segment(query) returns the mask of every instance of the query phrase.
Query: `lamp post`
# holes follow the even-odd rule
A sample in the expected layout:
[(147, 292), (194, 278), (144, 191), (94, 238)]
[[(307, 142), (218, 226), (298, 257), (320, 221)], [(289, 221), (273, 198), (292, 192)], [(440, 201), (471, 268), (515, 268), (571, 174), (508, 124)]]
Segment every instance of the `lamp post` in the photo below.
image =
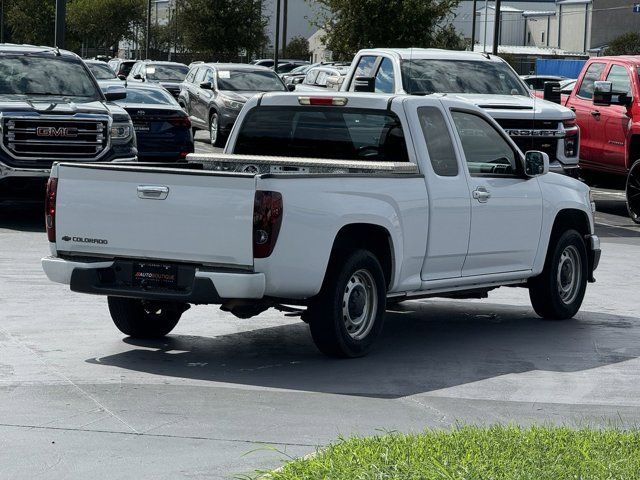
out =
[(147, 14), (145, 44), (145, 59), (149, 59), (150, 40), (151, 20), (152, 0), (148, 0), (147, 5)]
[(280, 24), (280, 20), (281, 0), (276, 0), (276, 19), (275, 32), (274, 66), (274, 71), (277, 70), (278, 64), (279, 48)]
[[(65, 48), (65, 31), (66, 9), (66, 0), (56, 0), (55, 23), (55, 35), (54, 42), (55, 46), (61, 48)], [(4, 30), (1, 35), (4, 37)], [(4, 1), (2, 6), (4, 7)]]
[(501, 0), (496, 0), (495, 5), (495, 13), (493, 42), (492, 53), (497, 56), (498, 52), (499, 36), (501, 16), (500, 12), (501, 6)]

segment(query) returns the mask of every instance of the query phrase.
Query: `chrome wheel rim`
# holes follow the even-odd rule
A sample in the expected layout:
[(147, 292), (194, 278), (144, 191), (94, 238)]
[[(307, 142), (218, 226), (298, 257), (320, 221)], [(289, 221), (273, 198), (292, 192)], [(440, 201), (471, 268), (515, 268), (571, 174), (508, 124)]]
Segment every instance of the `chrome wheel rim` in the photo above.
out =
[(217, 114), (213, 114), (211, 118), (210, 125), (210, 138), (211, 144), (215, 144), (217, 140), (218, 132), (218, 118)]
[(630, 215), (635, 222), (640, 223), (640, 166), (632, 169), (628, 176), (626, 188), (626, 195), (627, 205)]
[(362, 269), (355, 272), (350, 278), (344, 290), (342, 306), (342, 315), (344, 324), (347, 332), (352, 339), (356, 340), (360, 340), (366, 337), (372, 329), (377, 311), (377, 293), (375, 281), (372, 275), (366, 270)]
[(581, 258), (577, 248), (572, 245), (568, 245), (561, 253), (557, 270), (557, 285), (559, 296), (563, 303), (570, 304), (574, 302), (579, 293), (582, 277)]

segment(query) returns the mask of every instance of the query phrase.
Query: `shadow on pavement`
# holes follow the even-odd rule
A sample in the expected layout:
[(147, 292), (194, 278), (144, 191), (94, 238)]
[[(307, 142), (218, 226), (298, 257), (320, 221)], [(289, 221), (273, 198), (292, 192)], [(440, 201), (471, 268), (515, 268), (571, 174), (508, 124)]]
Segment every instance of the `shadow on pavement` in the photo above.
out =
[(22, 201), (18, 202), (0, 201), (0, 229), (5, 229), (32, 232), (45, 232), (44, 213), (44, 202), (40, 201)]
[(638, 319), (591, 312), (580, 313), (578, 319), (559, 322), (542, 321), (527, 308), (475, 303), (424, 301), (403, 303), (387, 314), (385, 328), (375, 350), (365, 358), (346, 360), (329, 359), (321, 355), (312, 344), (307, 327), (304, 323), (260, 329), (212, 338), (175, 335), (161, 341), (145, 341), (125, 339), (126, 343), (138, 348), (114, 355), (89, 359), (89, 363), (108, 365), (162, 376), (277, 388), (372, 397), (396, 398), (468, 383), (508, 374), (537, 370), (568, 372), (586, 370), (623, 361), (640, 356), (640, 329), (633, 328)]

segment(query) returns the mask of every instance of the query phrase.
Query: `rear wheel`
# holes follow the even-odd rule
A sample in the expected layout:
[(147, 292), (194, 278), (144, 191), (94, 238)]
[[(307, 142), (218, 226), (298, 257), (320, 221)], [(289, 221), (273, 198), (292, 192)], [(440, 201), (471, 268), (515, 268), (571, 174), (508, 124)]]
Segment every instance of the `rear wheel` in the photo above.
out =
[(626, 195), (627, 209), (632, 220), (636, 223), (640, 223), (640, 160), (637, 160), (632, 166), (627, 177), (626, 188)]
[(574, 230), (568, 230), (558, 236), (553, 236), (549, 247), (543, 273), (529, 281), (529, 294), (532, 305), (536, 313), (543, 318), (558, 320), (572, 318), (578, 311), (585, 295), (588, 276), (588, 264), (587, 253), (584, 241), (580, 233)]
[(150, 302), (137, 299), (114, 297), (108, 297), (108, 306), (113, 322), (122, 333), (135, 338), (156, 338), (163, 337), (170, 333), (177, 324), (188, 305), (174, 302)]
[(309, 322), (311, 334), (318, 349), (326, 355), (337, 357), (357, 357), (367, 355), (382, 330), (386, 303), (386, 283), (381, 265), (374, 255), (366, 250), (357, 250), (349, 254), (340, 256), (332, 261), (320, 294), (313, 300), (306, 315)]

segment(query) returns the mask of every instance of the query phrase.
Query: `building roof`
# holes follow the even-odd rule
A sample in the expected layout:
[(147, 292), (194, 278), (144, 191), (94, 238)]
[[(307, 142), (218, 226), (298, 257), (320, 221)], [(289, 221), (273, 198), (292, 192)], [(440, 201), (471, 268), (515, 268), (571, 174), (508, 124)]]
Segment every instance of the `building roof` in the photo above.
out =
[[(513, 54), (520, 55), (543, 56), (576, 56), (585, 57), (584, 53), (580, 52), (572, 52), (556, 48), (551, 48), (532, 46), (521, 46), (499, 45), (498, 50), (498, 54)], [(474, 52), (483, 53), (483, 45), (477, 43), (474, 47)], [(486, 45), (486, 52), (491, 52), (492, 48), (492, 45)]]
[(581, 4), (588, 4), (592, 3), (592, 0), (559, 0), (555, 3), (558, 5)]
[(556, 15), (556, 11), (543, 11), (527, 10), (529, 11), (524, 11), (523, 10), (522, 15), (526, 17), (541, 16), (554, 16)]
[[(500, 12), (522, 13), (523, 13), (523, 10), (507, 5), (501, 5)], [(495, 6), (488, 6), (487, 8), (491, 10), (495, 10)], [(478, 9), (478, 11), (482, 11), (485, 10), (485, 7), (481, 7), (483, 8)]]

